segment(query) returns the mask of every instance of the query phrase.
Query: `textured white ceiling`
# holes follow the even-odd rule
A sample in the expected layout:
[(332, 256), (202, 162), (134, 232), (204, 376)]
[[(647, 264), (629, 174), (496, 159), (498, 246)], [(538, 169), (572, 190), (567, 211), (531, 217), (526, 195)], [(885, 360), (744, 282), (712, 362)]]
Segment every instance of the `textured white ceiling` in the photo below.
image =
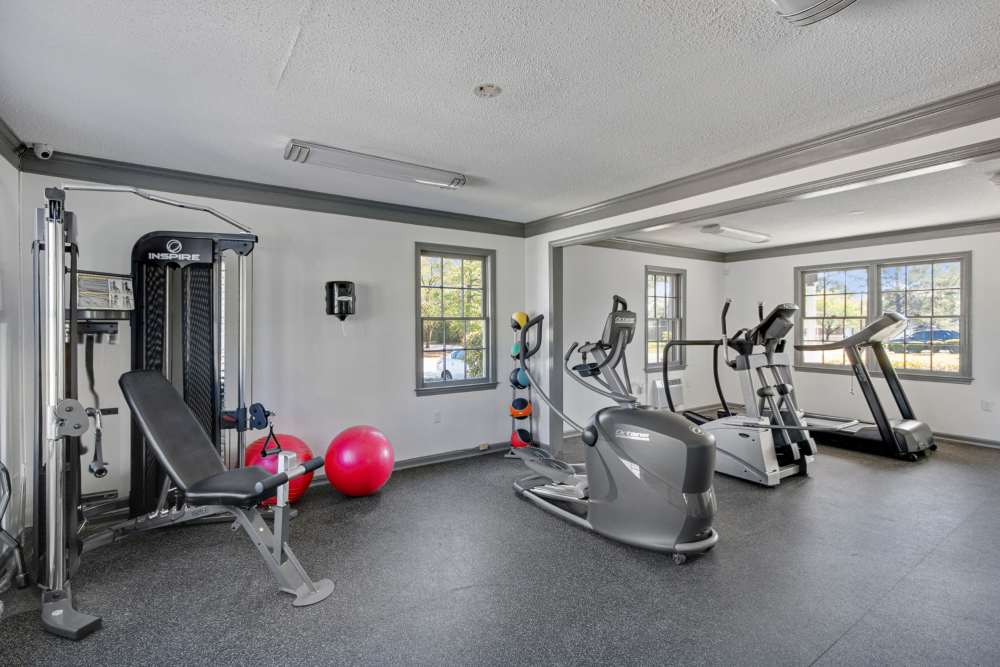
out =
[[(1000, 160), (972, 164), (956, 169), (804, 200), (800, 200), (661, 230), (628, 234), (628, 238), (724, 252), (735, 252), (784, 245), (973, 220), (1000, 217), (1000, 187), (991, 183), (990, 176), (1000, 170)], [(714, 223), (770, 234), (773, 240), (760, 244), (754, 244), (700, 232), (701, 226)]]
[[(834, 17), (808, 28), (795, 28), (775, 16), (765, 0), (636, 1), (436, 0), (401, 2), (386, 0), (172, 0), (168, 2), (109, 0), (0, 1), (0, 114), (24, 141), (45, 140), (62, 151), (393, 202), (525, 221), (572, 209), (1000, 80), (1000, 3), (995, 0), (861, 0)], [(283, 162), (281, 150), (290, 136), (463, 172), (471, 176), (467, 188), (454, 193)], [(483, 81), (501, 85), (505, 93), (491, 101), (474, 97), (472, 88)]]

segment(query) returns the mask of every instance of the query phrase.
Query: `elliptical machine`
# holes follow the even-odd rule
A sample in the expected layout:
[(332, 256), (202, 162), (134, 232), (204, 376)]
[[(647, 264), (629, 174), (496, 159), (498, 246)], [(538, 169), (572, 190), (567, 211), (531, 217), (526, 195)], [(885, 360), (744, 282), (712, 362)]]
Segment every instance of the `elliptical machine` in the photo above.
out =
[[(754, 328), (738, 330), (731, 338), (727, 332), (727, 316), (732, 300), (727, 299), (721, 312), (722, 338), (714, 340), (676, 340), (668, 343), (663, 353), (666, 360), (672, 347), (695, 346), (713, 347), (713, 373), (721, 408), (717, 416), (713, 417), (692, 411), (681, 412), (685, 417), (716, 437), (717, 452), (715, 471), (770, 487), (776, 486), (786, 477), (798, 475), (806, 476), (818, 450), (803, 420), (803, 414), (796, 402), (788, 355), (785, 351), (786, 336), (793, 328), (798, 305), (787, 303), (779, 304), (765, 318), (762, 303), (758, 304), (759, 323)], [(719, 347), (724, 350), (726, 365), (738, 373), (742, 390), (745, 414), (734, 414), (725, 399), (719, 375)], [(663, 363), (663, 386), (669, 388), (668, 364)], [(665, 393), (670, 411), (677, 412), (668, 389)]]
[[(616, 406), (604, 408), (595, 413), (584, 428), (557, 409), (529, 371), (527, 360), (541, 347), (543, 315), (534, 316), (521, 330), (519, 363), (542, 400), (565, 421), (580, 432), (586, 448), (586, 464), (570, 464), (556, 459), (547, 451), (538, 447), (520, 447), (513, 450), (534, 474), (514, 483), (515, 492), (539, 507), (578, 526), (634, 546), (673, 554), (673, 560), (680, 565), (691, 555), (711, 550), (720, 538), (711, 523), (718, 508), (711, 479), (715, 456), (714, 437), (674, 414), (655, 411), (641, 405), (630, 392), (625, 350), (634, 335), (637, 318), (623, 299), (616, 295), (601, 337), (597, 342), (573, 343), (564, 356), (564, 366), (569, 375), (585, 387), (616, 402)], [(569, 367), (574, 352), (580, 352), (581, 362)], [(533, 344), (529, 346), (529, 331), (538, 331)]]

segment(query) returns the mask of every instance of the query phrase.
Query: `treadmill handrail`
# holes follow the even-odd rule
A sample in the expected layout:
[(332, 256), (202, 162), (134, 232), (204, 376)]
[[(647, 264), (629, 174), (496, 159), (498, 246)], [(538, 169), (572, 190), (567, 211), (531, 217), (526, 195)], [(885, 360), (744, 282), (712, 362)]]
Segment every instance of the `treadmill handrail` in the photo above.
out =
[(795, 349), (801, 351), (825, 351), (845, 349), (851, 347), (860, 347), (874, 343), (881, 343), (885, 338), (890, 338), (906, 328), (907, 318), (893, 311), (885, 311), (881, 317), (868, 325), (855, 334), (840, 341), (833, 341), (825, 343), (807, 344), (796, 344)]

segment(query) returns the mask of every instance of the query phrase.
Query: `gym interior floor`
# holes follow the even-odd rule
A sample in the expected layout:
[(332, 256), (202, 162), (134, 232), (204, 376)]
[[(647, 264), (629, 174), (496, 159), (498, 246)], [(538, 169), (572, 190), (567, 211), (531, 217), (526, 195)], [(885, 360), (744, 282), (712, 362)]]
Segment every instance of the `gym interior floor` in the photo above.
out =
[(104, 629), (77, 644), (42, 633), (34, 590), (8, 596), (8, 615), (0, 624), (0, 662), (6, 665), (75, 664), (248, 664), (254, 662), (310, 664), (790, 664), (1000, 664), (1000, 450), (946, 444), (928, 461), (910, 464), (824, 446), (811, 479), (794, 478), (771, 490), (717, 475), (719, 547), (678, 567), (669, 557), (624, 546), (575, 528), (515, 497), (510, 482), (526, 473), (519, 461), (489, 456), (398, 472), (377, 497), (347, 500), (324, 485), (312, 488), (292, 526), (292, 545), (312, 576), (332, 578), (338, 589), (323, 604), (295, 610), (276, 588), (245, 536), (220, 525), (165, 530), (127, 540), (89, 555), (74, 582), (80, 608), (104, 616)]

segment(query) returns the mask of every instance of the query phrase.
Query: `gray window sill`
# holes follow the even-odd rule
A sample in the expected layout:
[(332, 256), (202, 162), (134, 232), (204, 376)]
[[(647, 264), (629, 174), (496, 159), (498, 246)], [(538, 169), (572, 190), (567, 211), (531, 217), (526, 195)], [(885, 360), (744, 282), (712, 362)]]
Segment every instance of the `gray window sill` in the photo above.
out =
[[(646, 373), (662, 373), (662, 364), (658, 364), (654, 365), (648, 365), (644, 368)], [(686, 370), (686, 362), (681, 364), (672, 364), (668, 366), (668, 371), (682, 371)]]
[(479, 391), (492, 390), (498, 387), (499, 383), (495, 380), (485, 381), (472, 383), (454, 382), (444, 382), (437, 385), (416, 388), (415, 392), (417, 396), (429, 396)]
[[(957, 384), (973, 384), (974, 377), (950, 374), (910, 373), (903, 371), (897, 371), (897, 375), (901, 380), (924, 381)], [(849, 367), (842, 368), (826, 366), (802, 365), (796, 364), (794, 368), (796, 372), (808, 372), (843, 375), (853, 375), (853, 370)], [(870, 374), (874, 377), (883, 377), (883, 373), (869, 370)]]

